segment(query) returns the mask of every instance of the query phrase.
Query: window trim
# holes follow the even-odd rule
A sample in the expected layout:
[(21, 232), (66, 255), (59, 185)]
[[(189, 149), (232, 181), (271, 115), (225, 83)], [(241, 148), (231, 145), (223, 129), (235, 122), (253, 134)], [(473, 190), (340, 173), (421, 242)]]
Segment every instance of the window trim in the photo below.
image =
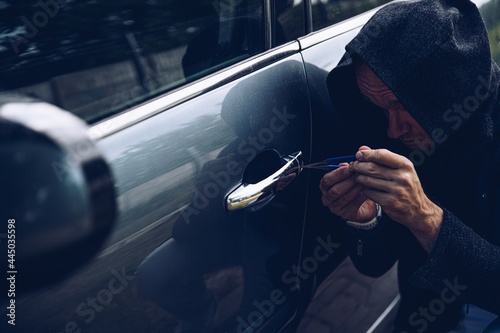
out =
[(311, 33), (305, 36), (298, 39), (301, 47), (301, 50), (305, 50), (321, 43), (342, 34), (347, 32), (358, 28), (363, 26), (377, 11), (385, 5), (381, 5), (383, 6), (376, 7), (366, 12), (357, 15), (345, 20)]
[(313, 23), (312, 4), (312, 0), (304, 0), (305, 10), (305, 16), (306, 32), (306, 36), (313, 32), (314, 30)]
[(272, 0), (264, 0), (264, 5), (263, 9), (264, 13), (264, 20), (265, 42), (265, 50), (267, 50), (271, 49), (274, 41), (273, 38), (273, 29), (274, 31), (273, 22), (273, 7), (271, 3)]

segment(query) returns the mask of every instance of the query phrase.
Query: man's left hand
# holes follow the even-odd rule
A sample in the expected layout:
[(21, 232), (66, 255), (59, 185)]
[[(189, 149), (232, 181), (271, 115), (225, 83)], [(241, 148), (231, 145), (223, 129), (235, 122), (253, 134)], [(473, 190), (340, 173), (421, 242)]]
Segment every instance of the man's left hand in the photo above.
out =
[(413, 233), (428, 253), (432, 250), (440, 230), (443, 218), (443, 210), (429, 199), (424, 192), (417, 174), (411, 161), (405, 157), (384, 149), (373, 150), (363, 145), (356, 154), (357, 160), (350, 165), (352, 171), (357, 172), (356, 181), (365, 186), (364, 195), (381, 205), (383, 210), (391, 219), (408, 227)]

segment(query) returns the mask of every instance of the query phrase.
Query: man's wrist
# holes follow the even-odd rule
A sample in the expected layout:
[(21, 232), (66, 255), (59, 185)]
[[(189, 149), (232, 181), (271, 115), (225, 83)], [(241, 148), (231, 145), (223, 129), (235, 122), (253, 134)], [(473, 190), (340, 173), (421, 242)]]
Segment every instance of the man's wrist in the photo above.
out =
[(433, 206), (433, 212), (423, 219), (421, 225), (422, 227), (418, 230), (411, 230), (419, 242), (428, 254), (430, 253), (434, 247), (442, 227), (444, 216), (444, 212), (442, 208), (434, 204)]
[(376, 212), (375, 216), (372, 220), (365, 222), (359, 222), (346, 220), (346, 224), (351, 227), (356, 229), (369, 230), (370, 230), (377, 226), (380, 219), (382, 215), (382, 210), (380, 205), (376, 203), (375, 202), (376, 208)]

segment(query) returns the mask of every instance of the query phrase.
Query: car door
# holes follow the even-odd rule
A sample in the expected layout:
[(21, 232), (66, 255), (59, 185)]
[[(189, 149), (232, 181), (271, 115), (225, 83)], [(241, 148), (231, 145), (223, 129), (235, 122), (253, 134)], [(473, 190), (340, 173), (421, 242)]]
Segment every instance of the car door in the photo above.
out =
[[(87, 133), (107, 161), (114, 179), (118, 215), (111, 234), (95, 257), (68, 277), (37, 291), (19, 293), (16, 299), (17, 322), (15, 328), (2, 320), (2, 326), (17, 332), (275, 332), (286, 326), (296, 313), (299, 290), (297, 270), (301, 246), (308, 178), (299, 174), (300, 162), (310, 160), (310, 110), (306, 76), (296, 36), (304, 31), (303, 22), (289, 22), (277, 27), (268, 23), (273, 15), (291, 10), (303, 19), (304, 5), (299, 1), (276, 7), (270, 2), (246, 0), (224, 1), (126, 1), (96, 1), (80, 3), (49, 1), (8, 2), (0, 9), (6, 16), (1, 52), (3, 77), (1, 96), (29, 96), (71, 112), (87, 122)], [(63, 178), (72, 169), (63, 167), (53, 171)], [(21, 224), (25, 215), (16, 219)]]

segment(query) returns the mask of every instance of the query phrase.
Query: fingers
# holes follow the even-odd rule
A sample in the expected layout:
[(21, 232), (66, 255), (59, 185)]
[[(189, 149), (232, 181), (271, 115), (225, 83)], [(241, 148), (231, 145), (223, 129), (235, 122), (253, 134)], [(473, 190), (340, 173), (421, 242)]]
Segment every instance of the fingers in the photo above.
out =
[(359, 174), (355, 176), (356, 182), (364, 187), (368, 189), (372, 189), (385, 192), (391, 192), (395, 185), (395, 182), (391, 179), (384, 179), (370, 175), (363, 174)]
[(332, 206), (336, 208), (336, 214), (345, 220), (355, 219), (355, 216), (359, 215), (358, 211), (367, 198), (364, 193), (364, 188), (358, 185), (351, 190), (343, 197), (339, 198), (334, 206)]
[(330, 211), (346, 220), (363, 221), (372, 218), (375, 206), (375, 202), (382, 206), (387, 215), (395, 221), (408, 226), (415, 224), (415, 221), (423, 221), (428, 211), (429, 201), (424, 192), (415, 169), (410, 160), (403, 156), (398, 155), (385, 149), (372, 150), (367, 146), (361, 146), (356, 154), (357, 160), (349, 164), (349, 168), (344, 165), (340, 168), (325, 175), (319, 185), (322, 192), (322, 202)]
[(356, 179), (359, 183), (364, 185), (368, 188), (372, 188), (382, 191), (389, 192), (396, 185), (392, 182), (408, 178), (404, 176), (407, 171), (414, 172), (413, 164), (405, 157), (391, 152), (385, 149), (372, 150), (365, 146), (360, 148), (357, 154), (358, 161), (351, 163), (350, 168), (352, 172), (357, 174)]
[(389, 168), (385, 166), (372, 162), (361, 162), (357, 161), (357, 162), (352, 163), (351, 168), (350, 166), (351, 171), (359, 175), (364, 175), (372, 177), (381, 179), (392, 180), (393, 174), (398, 169)]
[(320, 185), (320, 189), (323, 195), (327, 200), (332, 201), (336, 200), (344, 196), (355, 187), (358, 186), (352, 174), (346, 166), (343, 171), (341, 168), (331, 172), (325, 175), (321, 181)]
[(334, 207), (340, 209), (347, 206), (362, 194), (363, 190), (363, 186), (355, 183), (353, 180), (349, 185), (349, 187), (345, 184), (340, 184), (336, 186), (331, 187), (328, 191), (323, 191), (323, 204)]
[(366, 197), (367, 198), (377, 203), (384, 208), (384, 212), (387, 212), (386, 209), (388, 207), (394, 202), (394, 198), (392, 194), (387, 192), (384, 192), (374, 189), (365, 188), (363, 192), (363, 193)]
[(344, 194), (339, 196), (334, 186), (330, 191), (325, 192), (322, 197), (322, 201), (323, 205), (327, 207), (331, 212), (339, 216), (344, 219), (350, 219), (358, 214), (359, 207), (366, 201), (366, 197), (363, 193), (363, 187), (358, 184), (347, 190)]
[(364, 186), (356, 182), (355, 175), (348, 167), (348, 164), (344, 164), (342, 167), (327, 174), (323, 178), (320, 184), (320, 188), (322, 193), (322, 202), (332, 213), (337, 215), (344, 219), (354, 219), (360, 217), (360, 208), (366, 200), (366, 197), (363, 192)]
[(352, 172), (346, 163), (342, 163), (340, 168), (339, 168), (324, 175), (320, 183), (320, 188), (322, 192), (326, 191), (332, 187), (332, 186), (345, 180), (352, 176)]
[(348, 168), (345, 164), (338, 169), (324, 175), (320, 183), (323, 204), (333, 213), (345, 219), (351, 220), (361, 220), (372, 214), (374, 203), (370, 207), (369, 203), (377, 202), (381, 204), (386, 201), (388, 196), (393, 199), (403, 190), (405, 183), (398, 181), (407, 179), (412, 172), (408, 167), (414, 168), (410, 161), (404, 157), (383, 149), (372, 150), (369, 146), (361, 146), (357, 153), (357, 161), (350, 163)]
[(372, 150), (365, 146), (361, 146), (356, 154), (357, 162), (372, 162), (390, 168), (396, 169), (408, 166), (411, 162), (403, 156), (396, 154), (386, 149), (380, 149)]

